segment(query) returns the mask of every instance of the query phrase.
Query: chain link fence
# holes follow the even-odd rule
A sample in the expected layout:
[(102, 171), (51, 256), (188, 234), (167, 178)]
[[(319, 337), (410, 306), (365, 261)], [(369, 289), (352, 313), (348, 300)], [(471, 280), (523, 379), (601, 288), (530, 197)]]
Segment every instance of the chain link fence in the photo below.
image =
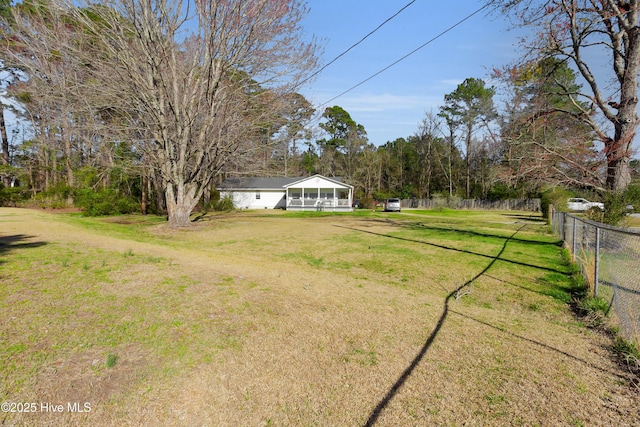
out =
[(446, 198), (444, 197), (436, 197), (429, 199), (405, 199), (401, 200), (401, 204), (402, 208), (413, 208), (432, 209), (444, 207), (454, 209), (483, 210), (516, 210), (536, 212), (541, 212), (541, 199), (513, 199), (492, 201), (488, 200), (474, 199)]
[(564, 241), (581, 270), (594, 295), (609, 301), (609, 310), (619, 324), (622, 336), (626, 339), (640, 344), (640, 232), (598, 223), (563, 212), (552, 212), (552, 229)]

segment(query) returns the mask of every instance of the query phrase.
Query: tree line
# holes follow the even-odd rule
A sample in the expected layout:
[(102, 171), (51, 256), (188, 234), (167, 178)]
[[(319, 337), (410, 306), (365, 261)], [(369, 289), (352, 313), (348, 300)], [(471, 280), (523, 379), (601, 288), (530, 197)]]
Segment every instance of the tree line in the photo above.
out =
[[(308, 11), (303, 0), (200, 1), (185, 3), (179, 0), (105, 0), (83, 4), (54, 0), (30, 0), (17, 4), (0, 0), (1, 61), (5, 100), (0, 111), (2, 201), (9, 204), (26, 198), (32, 203), (62, 206), (77, 205), (94, 214), (137, 211), (167, 214), (171, 226), (187, 226), (192, 210), (217, 204), (215, 186), (229, 175), (303, 176), (315, 173), (340, 177), (354, 186), (360, 199), (454, 197), (493, 199), (536, 196), (548, 188), (567, 188), (587, 194), (623, 194), (638, 174), (638, 163), (632, 159), (632, 145), (638, 124), (637, 101), (640, 44), (637, 1), (610, 1), (588, 6), (585, 1), (491, 2), (496, 12), (519, 19), (514, 25), (536, 24), (541, 31), (525, 42), (525, 54), (519, 62), (496, 69), (489, 76), (496, 86), (489, 86), (482, 78), (470, 77), (445, 96), (439, 108), (426, 114), (414, 133), (377, 146), (369, 142), (365, 128), (337, 104), (319, 113), (298, 89), (318, 68), (318, 43), (303, 37), (298, 24)], [(586, 59), (595, 47), (610, 53), (613, 84), (596, 79)], [(11, 110), (25, 130), (8, 137), (4, 110)], [(322, 114), (318, 126), (312, 126), (317, 114)]]

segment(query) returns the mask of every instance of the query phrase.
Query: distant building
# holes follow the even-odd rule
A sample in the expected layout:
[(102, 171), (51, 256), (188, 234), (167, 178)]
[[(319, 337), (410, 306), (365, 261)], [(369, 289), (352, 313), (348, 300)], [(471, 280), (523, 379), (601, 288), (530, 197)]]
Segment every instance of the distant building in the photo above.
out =
[(220, 192), (221, 197), (230, 197), (237, 208), (246, 209), (284, 209), (289, 210), (347, 212), (352, 211), (353, 193), (353, 186), (344, 183), (338, 178), (328, 178), (321, 175), (314, 175), (310, 177), (285, 178), (281, 177), (273, 178), (246, 177), (228, 178), (217, 188)]

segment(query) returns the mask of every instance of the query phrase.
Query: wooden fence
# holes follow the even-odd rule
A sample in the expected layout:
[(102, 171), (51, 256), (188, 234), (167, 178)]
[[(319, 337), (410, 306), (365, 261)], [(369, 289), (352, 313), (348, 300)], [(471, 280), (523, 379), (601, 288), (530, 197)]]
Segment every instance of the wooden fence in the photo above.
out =
[(454, 209), (481, 210), (513, 210), (537, 212), (541, 211), (541, 199), (513, 199), (493, 201), (476, 199), (402, 199), (401, 204), (402, 208), (413, 208), (432, 209), (440, 207), (444, 207)]

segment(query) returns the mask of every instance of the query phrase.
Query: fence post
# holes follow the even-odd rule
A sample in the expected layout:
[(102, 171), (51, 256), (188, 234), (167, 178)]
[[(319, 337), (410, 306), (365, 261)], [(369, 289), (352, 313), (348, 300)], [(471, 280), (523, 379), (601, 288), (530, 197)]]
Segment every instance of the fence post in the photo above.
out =
[(599, 275), (600, 241), (600, 227), (596, 226), (596, 240), (595, 244), (596, 246), (595, 250), (594, 281), (594, 297), (598, 296)]
[(575, 261), (576, 257), (575, 256), (576, 248), (576, 237), (577, 233), (576, 228), (576, 217), (573, 217), (573, 221), (572, 240), (572, 257)]

